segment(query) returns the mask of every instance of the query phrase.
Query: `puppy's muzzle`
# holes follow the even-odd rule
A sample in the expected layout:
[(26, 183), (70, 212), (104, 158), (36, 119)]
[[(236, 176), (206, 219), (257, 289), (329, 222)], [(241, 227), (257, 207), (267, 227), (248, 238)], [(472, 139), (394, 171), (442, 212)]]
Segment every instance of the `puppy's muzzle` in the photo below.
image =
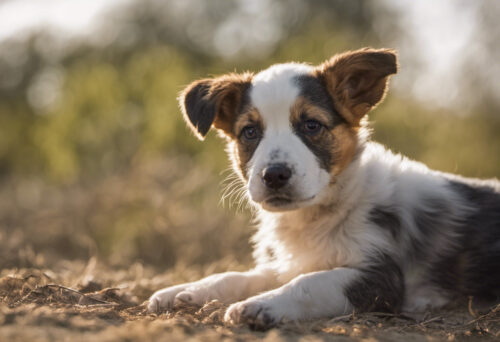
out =
[(277, 190), (284, 187), (288, 182), (292, 175), (292, 170), (284, 164), (274, 164), (265, 168), (262, 172), (262, 180), (266, 187), (273, 190)]

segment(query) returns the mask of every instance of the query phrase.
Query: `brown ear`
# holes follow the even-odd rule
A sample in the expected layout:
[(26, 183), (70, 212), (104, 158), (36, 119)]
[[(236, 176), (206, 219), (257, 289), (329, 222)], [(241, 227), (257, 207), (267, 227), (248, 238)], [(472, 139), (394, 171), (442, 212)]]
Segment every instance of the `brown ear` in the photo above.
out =
[(228, 135), (232, 136), (232, 128), (236, 115), (240, 109), (244, 94), (251, 84), (252, 74), (248, 73), (242, 74), (231, 74), (212, 79), (205, 79), (193, 82), (182, 92), (179, 98), (179, 103), (185, 119), (190, 127), (200, 140), (203, 140), (212, 125), (217, 128), (222, 130)]
[(316, 71), (318, 77), (322, 79), (334, 101), (336, 108), (352, 126), (359, 126), (361, 119), (382, 100), (385, 94), (389, 77), (397, 72), (397, 56), (395, 50), (385, 49), (377, 49), (365, 48), (360, 50), (347, 52), (333, 57), (318, 67)]

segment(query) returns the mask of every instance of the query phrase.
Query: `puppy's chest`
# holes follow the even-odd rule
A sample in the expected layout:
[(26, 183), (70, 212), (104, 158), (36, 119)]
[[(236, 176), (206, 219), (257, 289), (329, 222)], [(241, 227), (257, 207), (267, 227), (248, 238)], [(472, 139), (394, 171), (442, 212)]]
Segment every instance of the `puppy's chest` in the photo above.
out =
[(356, 265), (362, 261), (361, 247), (357, 238), (358, 230), (352, 226), (351, 219), (330, 215), (325, 215), (315, 219), (304, 217), (285, 217), (278, 221), (274, 222), (274, 226), (262, 227), (267, 234), (261, 234), (258, 244), (262, 243), (266, 244), (266, 249), (272, 250), (272, 262), (276, 264), (281, 277), (286, 281), (300, 274), (346, 266)]

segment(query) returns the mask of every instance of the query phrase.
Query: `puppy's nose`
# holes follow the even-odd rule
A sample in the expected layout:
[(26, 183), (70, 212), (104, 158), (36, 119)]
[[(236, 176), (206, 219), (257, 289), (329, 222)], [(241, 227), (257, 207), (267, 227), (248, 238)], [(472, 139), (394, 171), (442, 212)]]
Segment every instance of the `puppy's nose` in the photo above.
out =
[(263, 170), (262, 174), (262, 178), (265, 185), (269, 188), (276, 190), (286, 185), (291, 177), (292, 173), (290, 169), (284, 164), (275, 164), (269, 166)]

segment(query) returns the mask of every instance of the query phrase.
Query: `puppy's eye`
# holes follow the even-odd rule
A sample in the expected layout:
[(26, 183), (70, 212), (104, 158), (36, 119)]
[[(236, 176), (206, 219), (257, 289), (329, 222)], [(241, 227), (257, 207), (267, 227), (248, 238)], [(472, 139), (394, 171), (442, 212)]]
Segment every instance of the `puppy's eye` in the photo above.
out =
[(320, 122), (310, 119), (312, 120), (306, 120), (303, 124), (303, 130), (306, 134), (313, 135), (318, 134), (321, 130), (323, 126), (322, 125)]
[(256, 127), (254, 126), (247, 126), (243, 128), (242, 132), (242, 136), (247, 140), (253, 140), (257, 138), (258, 138), (258, 131)]

